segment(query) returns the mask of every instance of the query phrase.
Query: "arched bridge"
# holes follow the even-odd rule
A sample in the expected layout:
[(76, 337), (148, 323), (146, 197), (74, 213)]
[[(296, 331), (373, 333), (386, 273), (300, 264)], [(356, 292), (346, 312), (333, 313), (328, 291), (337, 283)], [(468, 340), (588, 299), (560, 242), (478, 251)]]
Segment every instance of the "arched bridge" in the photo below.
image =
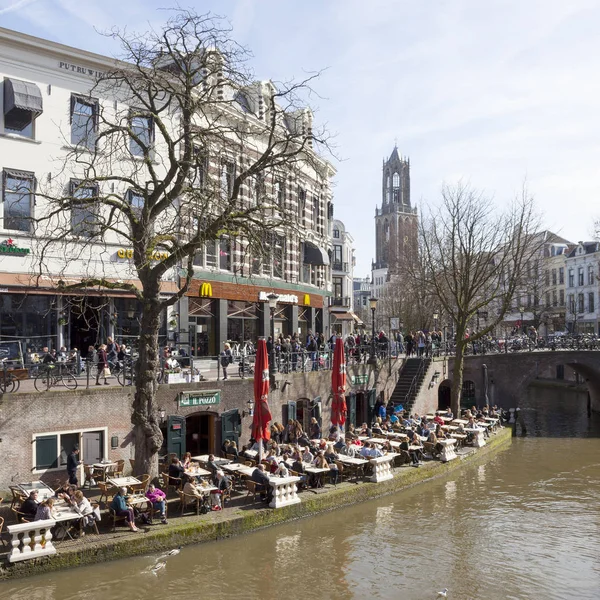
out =
[[(463, 381), (473, 381), (475, 388), (475, 397), (480, 404), (485, 396), (485, 373), (487, 369), (488, 387), (488, 398), (491, 404), (495, 403), (507, 407), (514, 407), (519, 405), (521, 398), (525, 397), (529, 385), (535, 378), (555, 379), (560, 366), (569, 367), (575, 371), (588, 386), (592, 410), (600, 413), (600, 350), (537, 351), (502, 354), (493, 354), (470, 356), (465, 357)], [(452, 369), (452, 360), (448, 366)]]

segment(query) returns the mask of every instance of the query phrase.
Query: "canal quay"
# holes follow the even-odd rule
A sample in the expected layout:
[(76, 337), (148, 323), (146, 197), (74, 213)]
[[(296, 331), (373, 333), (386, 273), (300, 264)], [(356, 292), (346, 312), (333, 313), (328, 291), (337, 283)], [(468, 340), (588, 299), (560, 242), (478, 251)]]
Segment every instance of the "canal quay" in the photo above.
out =
[[(446, 463), (431, 460), (422, 462), (419, 469), (408, 464), (392, 468), (390, 478), (377, 482), (369, 481), (370, 477), (349, 477), (335, 486), (328, 483), (317, 489), (310, 488), (298, 493), (298, 503), (276, 508), (269, 508), (257, 498), (249, 496), (246, 489), (233, 491), (231, 500), (224, 510), (200, 515), (180, 514), (180, 503), (177, 498), (169, 497), (169, 524), (164, 525), (157, 519), (153, 525), (140, 526), (141, 532), (133, 533), (121, 527), (112, 533), (108, 527), (109, 515), (104, 514), (100, 535), (88, 535), (72, 540), (66, 539), (56, 543), (57, 553), (51, 556), (17, 562), (0, 570), (0, 578), (7, 579), (20, 577), (160, 551), (167, 551), (178, 546), (219, 540), (327, 512), (395, 493), (431, 479), (444, 476), (471, 463), (485, 461), (487, 457), (510, 445), (512, 430), (506, 426), (491, 434), (482, 448), (464, 448), (457, 451), (457, 458)], [(91, 489), (87, 496), (93, 499), (95, 490)], [(0, 554), (0, 559), (7, 559), (6, 547), (4, 555)]]
[[(448, 588), (448, 598), (466, 600), (598, 599), (600, 576), (597, 559), (600, 549), (600, 510), (597, 499), (600, 494), (600, 418), (597, 414), (587, 415), (587, 395), (572, 390), (531, 387), (521, 405), (528, 432), (500, 445), (501, 449), (450, 464), (400, 469), (407, 476), (425, 476), (429, 467), (438, 471), (439, 477), (390, 493), (358, 504), (351, 491), (382, 490), (385, 484), (351, 484), (314, 497), (334, 499), (339, 508), (298, 520), (288, 511), (289, 520), (245, 535), (209, 543), (185, 545), (177, 556), (163, 559), (162, 546), (136, 557), (0, 582), (0, 599), (27, 598), (31, 600), (97, 600), (116, 596), (134, 599), (150, 597), (195, 596), (232, 600), (240, 598), (280, 598), (282, 593), (311, 600), (371, 598), (414, 600), (435, 599), (438, 591)], [(163, 529), (174, 549), (182, 537), (178, 525)], [(209, 514), (199, 520), (216, 524), (226, 518), (226, 514)], [(274, 511), (253, 508), (242, 512), (262, 515), (263, 524)], [(187, 524), (199, 523), (195, 517), (183, 517)], [(132, 537), (120, 532), (117, 537), (124, 542)], [(166, 564), (154, 575), (155, 564)]]

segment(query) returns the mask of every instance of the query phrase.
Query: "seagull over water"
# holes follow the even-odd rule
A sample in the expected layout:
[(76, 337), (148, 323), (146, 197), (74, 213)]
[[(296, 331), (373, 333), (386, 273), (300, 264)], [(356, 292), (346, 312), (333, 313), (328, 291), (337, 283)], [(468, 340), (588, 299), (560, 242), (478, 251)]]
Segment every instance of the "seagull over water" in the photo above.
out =
[(448, 590), (449, 589), (445, 588), (443, 590), (438, 592), (437, 594), (437, 598), (447, 598), (447, 594)]

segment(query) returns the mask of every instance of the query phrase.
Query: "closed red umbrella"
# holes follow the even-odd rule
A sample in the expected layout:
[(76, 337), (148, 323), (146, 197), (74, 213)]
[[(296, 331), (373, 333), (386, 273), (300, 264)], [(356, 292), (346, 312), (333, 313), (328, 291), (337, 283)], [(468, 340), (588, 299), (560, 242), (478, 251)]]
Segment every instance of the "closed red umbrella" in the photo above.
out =
[(258, 344), (255, 362), (254, 381), (254, 395), (255, 405), (252, 426), (252, 437), (257, 440), (270, 440), (270, 422), (272, 418), (268, 404), (269, 382), (269, 368), (266, 344), (265, 339), (259, 339)]
[(347, 407), (345, 399), (346, 383), (346, 364), (345, 359), (344, 346), (341, 338), (337, 336), (334, 352), (332, 371), (332, 391), (333, 395), (332, 412), (331, 420), (333, 425), (338, 425), (342, 430), (346, 420)]

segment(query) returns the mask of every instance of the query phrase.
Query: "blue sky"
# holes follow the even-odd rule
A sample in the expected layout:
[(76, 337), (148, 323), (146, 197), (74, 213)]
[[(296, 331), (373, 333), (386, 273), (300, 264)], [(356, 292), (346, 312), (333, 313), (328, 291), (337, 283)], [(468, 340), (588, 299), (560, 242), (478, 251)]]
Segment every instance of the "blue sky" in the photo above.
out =
[[(254, 51), (253, 68), (260, 79), (282, 80), (327, 67), (316, 87), (320, 97), (313, 100), (319, 122), (325, 122), (336, 137), (337, 153), (340, 157), (334, 191), (336, 216), (344, 221), (356, 240), (357, 275), (368, 275), (374, 250), (374, 209), (381, 201), (381, 162), (397, 142), (400, 152), (411, 157), (413, 203), (420, 207), (438, 203), (442, 184), (465, 180), (494, 197), (499, 206), (517, 195), (525, 179), (543, 214), (545, 225), (573, 241), (591, 238), (593, 220), (600, 215), (599, 197), (600, 127), (600, 0), (395, 0), (201, 0), (191, 5), (200, 12), (212, 11), (231, 20), (236, 39)], [(167, 17), (160, 9), (169, 6), (167, 0), (0, 0), (0, 25), (107, 55), (117, 51), (94, 31), (116, 25), (143, 31), (149, 22), (157, 26)]]

